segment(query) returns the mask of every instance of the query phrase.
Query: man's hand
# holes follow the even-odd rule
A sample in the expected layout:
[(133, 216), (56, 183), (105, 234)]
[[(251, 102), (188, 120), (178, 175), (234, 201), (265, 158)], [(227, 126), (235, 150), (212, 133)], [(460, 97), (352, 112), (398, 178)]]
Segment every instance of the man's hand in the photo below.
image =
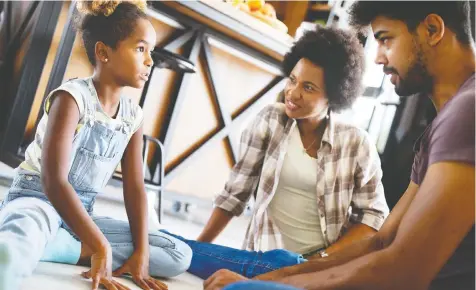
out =
[(126, 287), (113, 279), (111, 274), (112, 262), (112, 252), (110, 246), (105, 249), (97, 252), (94, 252), (91, 257), (91, 270), (82, 273), (82, 277), (93, 280), (92, 290), (97, 290), (99, 287), (99, 285), (103, 285), (107, 290), (130, 290)]
[(112, 274), (117, 277), (127, 273), (131, 274), (133, 280), (141, 289), (148, 290), (164, 290), (168, 289), (167, 285), (153, 278), (149, 274), (149, 253), (146, 251), (135, 251), (127, 261), (118, 269)]
[(249, 280), (249, 279), (231, 271), (223, 269), (216, 272), (211, 276), (204, 282), (204, 290), (218, 290), (232, 283)]

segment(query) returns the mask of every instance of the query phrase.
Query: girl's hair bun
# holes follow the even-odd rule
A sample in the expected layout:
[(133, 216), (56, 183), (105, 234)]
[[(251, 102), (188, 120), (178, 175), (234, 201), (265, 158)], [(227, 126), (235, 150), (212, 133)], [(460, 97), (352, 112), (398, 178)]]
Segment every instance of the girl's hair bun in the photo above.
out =
[(133, 0), (129, 1), (113, 0), (95, 0), (93, 1), (81, 0), (77, 2), (77, 10), (83, 14), (88, 15), (88, 14), (97, 16), (102, 15), (106, 16), (106, 17), (110, 16), (121, 3), (126, 2), (133, 4), (140, 10), (143, 12), (145, 12), (147, 4), (145, 0)]

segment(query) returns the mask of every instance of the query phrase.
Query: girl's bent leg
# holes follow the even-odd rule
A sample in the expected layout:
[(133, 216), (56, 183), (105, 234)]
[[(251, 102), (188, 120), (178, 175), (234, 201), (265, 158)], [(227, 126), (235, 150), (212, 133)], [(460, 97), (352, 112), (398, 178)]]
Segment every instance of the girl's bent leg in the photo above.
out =
[(212, 274), (221, 269), (226, 269), (235, 272), (248, 278), (252, 278), (259, 275), (284, 267), (296, 265), (305, 261), (301, 255), (285, 250), (280, 249), (264, 252), (260, 252), (241, 250), (214, 244), (199, 242), (185, 239), (182, 237), (163, 231), (174, 237), (183, 241), (189, 245), (193, 252), (192, 263), (187, 271), (205, 280), (209, 278)]
[[(149, 271), (151, 276), (158, 277), (173, 277), (185, 272), (189, 267), (192, 256), (192, 251), (185, 243), (173, 237), (158, 231), (151, 231), (149, 234), (149, 242), (150, 246), (149, 251), (150, 256), (149, 263)], [(132, 236), (130, 230), (129, 223), (105, 217), (94, 217), (93, 219), (110, 243), (112, 248), (113, 256), (113, 271), (123, 265), (132, 254), (134, 250)]]
[[(75, 239), (68, 231), (63, 228), (59, 228), (56, 235), (52, 240), (48, 242), (41, 258), (41, 261), (68, 264), (76, 265), (80, 260), (81, 255), (82, 251), (82, 246), (81, 242)], [(89, 254), (87, 258), (89, 260), (91, 254)]]
[(31, 275), (38, 263), (44, 250), (46, 244), (56, 233), (61, 224), (61, 218), (53, 207), (40, 199), (28, 197), (22, 197), (14, 200), (6, 204), (4, 208), (0, 211), (0, 256), (0, 280), (5, 284), (0, 286), (0, 290), (15, 290), (19, 288), (23, 279)]

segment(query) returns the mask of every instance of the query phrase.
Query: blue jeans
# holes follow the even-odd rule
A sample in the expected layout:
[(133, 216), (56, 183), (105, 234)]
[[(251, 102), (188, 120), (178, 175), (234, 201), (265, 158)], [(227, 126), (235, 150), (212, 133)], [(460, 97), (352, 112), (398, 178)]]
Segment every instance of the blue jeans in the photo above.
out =
[[(156, 277), (173, 277), (185, 272), (189, 266), (192, 255), (192, 250), (183, 242), (170, 235), (155, 230), (149, 232), (149, 275)], [(123, 265), (132, 254), (134, 250), (133, 240), (129, 224), (126, 222), (113, 219), (106, 217), (93, 217), (93, 220), (107, 239), (111, 245), (113, 262), (112, 266), (113, 271)]]
[(244, 282), (240, 282), (234, 283), (222, 289), (225, 290), (298, 290), (300, 289), (294, 287), (282, 284), (274, 283), (274, 282), (252, 281), (242, 281)]
[(192, 250), (193, 254), (191, 263), (188, 272), (197, 276), (203, 279), (208, 279), (212, 274), (221, 269), (227, 269), (249, 278), (250, 278), (285, 267), (292, 266), (307, 261), (300, 255), (286, 250), (280, 249), (272, 250), (264, 252), (249, 251), (236, 249), (219, 245), (188, 240), (182, 237), (163, 231), (164, 232), (186, 243)]
[(31, 197), (24, 197), (15, 199), (4, 206), (0, 212), (0, 290), (18, 290), (23, 279), (31, 275), (41, 257), (44, 248), (48, 241), (54, 238), (62, 222), (60, 216), (52, 206), (46, 202), (37, 198)]

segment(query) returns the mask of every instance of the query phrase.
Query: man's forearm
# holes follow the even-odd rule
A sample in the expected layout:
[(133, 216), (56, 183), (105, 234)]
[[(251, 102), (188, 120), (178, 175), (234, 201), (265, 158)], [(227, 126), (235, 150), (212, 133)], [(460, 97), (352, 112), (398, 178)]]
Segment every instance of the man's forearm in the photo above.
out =
[(341, 265), (317, 272), (301, 274), (287, 277), (277, 280), (277, 282), (308, 290), (330, 290), (351, 289), (374, 290), (386, 289), (390, 290), (409, 289), (425, 289), (421, 287), (415, 287), (419, 283), (415, 283), (420, 275), (415, 275), (416, 278), (409, 281), (402, 276), (405, 265), (396, 258), (395, 254), (391, 253), (386, 249), (373, 252), (353, 260)]
[(320, 271), (344, 264), (359, 257), (363, 256), (378, 250), (379, 246), (378, 240), (375, 236), (367, 238), (354, 243), (350, 246), (345, 248), (340, 251), (328, 256), (328, 257), (311, 260), (294, 266), (287, 267), (271, 272), (255, 277), (256, 280), (269, 280), (276, 281), (284, 277), (287, 277), (295, 275)]
[[(329, 255), (333, 255), (333, 254), (341, 251), (345, 248), (355, 243), (360, 241), (371, 237), (377, 233), (376, 230), (364, 224), (358, 223), (360, 224), (355, 224), (350, 227), (344, 235), (340, 238), (333, 244), (326, 249), (326, 253)], [(320, 257), (318, 254), (317, 256), (319, 259)], [(316, 256), (314, 256), (309, 259), (311, 259)]]

